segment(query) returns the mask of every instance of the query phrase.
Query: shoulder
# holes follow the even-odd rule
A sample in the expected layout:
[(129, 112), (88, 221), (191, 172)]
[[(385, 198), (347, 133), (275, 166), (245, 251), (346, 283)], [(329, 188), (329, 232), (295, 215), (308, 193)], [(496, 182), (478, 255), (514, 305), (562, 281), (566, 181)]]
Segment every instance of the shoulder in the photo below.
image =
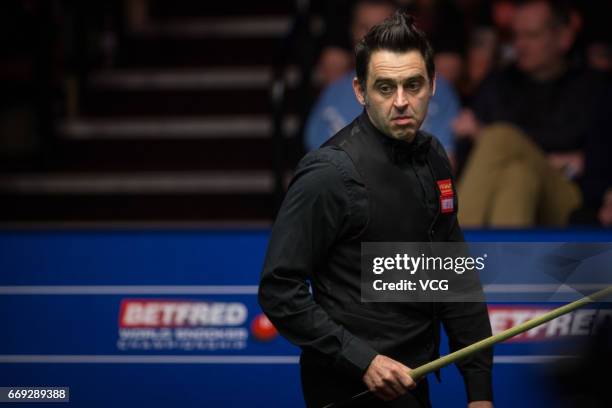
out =
[(434, 99), (437, 96), (445, 98), (452, 98), (457, 99), (458, 97), (452, 85), (441, 75), (437, 75), (435, 80), (436, 90), (435, 94), (433, 95)]
[(336, 165), (344, 163), (345, 159), (348, 158), (346, 153), (340, 148), (336, 146), (323, 146), (307, 153), (299, 162), (297, 166), (297, 170), (316, 164), (323, 164)]
[(501, 69), (493, 71), (485, 77), (480, 85), (479, 85), (476, 93), (485, 93), (493, 91), (496, 92), (522, 80), (523, 77), (516, 67), (512, 66), (512, 65)]
[(327, 214), (353, 215), (351, 223), (356, 222), (360, 225), (358, 221), (362, 218), (360, 208), (367, 208), (367, 196), (360, 178), (355, 167), (347, 153), (337, 146), (327, 146), (315, 150), (305, 155), (299, 163), (284, 200), (283, 206), (294, 211), (305, 211), (309, 213), (324, 208)]
[(435, 155), (442, 159), (442, 160), (446, 165), (450, 172), (451, 166), (446, 151), (444, 147), (438, 138), (432, 134), (422, 130), (420, 131), (423, 135), (430, 140), (430, 152)]
[[(458, 114), (460, 107), (460, 102), (459, 97), (452, 85), (440, 75), (436, 79), (435, 92), (430, 101), (430, 109), (428, 112), (428, 116), (439, 118), (445, 115), (445, 118), (439, 120), (450, 121)], [(432, 105), (437, 108), (432, 109)], [(439, 129), (442, 126), (438, 126)]]
[(354, 97), (352, 85), (354, 74), (349, 73), (338, 79), (327, 86), (322, 92), (320, 98), (320, 102), (323, 104), (336, 103), (339, 101), (343, 102), (348, 100), (352, 101)]
[(356, 170), (350, 158), (346, 152), (337, 146), (325, 146), (307, 153), (300, 161), (297, 167), (292, 183), (308, 184), (312, 189), (319, 189), (334, 188), (339, 185), (349, 183), (356, 178)]
[(594, 99), (601, 99), (608, 95), (612, 83), (610, 77), (604, 73), (589, 69), (583, 69), (580, 71), (574, 71), (568, 77), (573, 83), (573, 87), (577, 89), (586, 95), (590, 95)]

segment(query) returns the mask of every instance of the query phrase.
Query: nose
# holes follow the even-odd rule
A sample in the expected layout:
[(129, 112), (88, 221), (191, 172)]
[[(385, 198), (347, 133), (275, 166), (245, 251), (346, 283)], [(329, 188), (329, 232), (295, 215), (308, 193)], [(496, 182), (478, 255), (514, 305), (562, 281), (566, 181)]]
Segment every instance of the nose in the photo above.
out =
[(402, 88), (403, 87), (398, 87), (394, 100), (394, 106), (397, 110), (402, 111), (408, 106), (408, 102), (407, 97)]

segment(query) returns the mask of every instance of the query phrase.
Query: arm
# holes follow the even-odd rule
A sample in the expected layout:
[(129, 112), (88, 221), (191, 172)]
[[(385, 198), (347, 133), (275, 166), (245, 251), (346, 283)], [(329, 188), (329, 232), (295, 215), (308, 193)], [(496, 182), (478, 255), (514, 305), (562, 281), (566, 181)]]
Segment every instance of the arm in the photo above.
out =
[[(485, 302), (468, 302), (458, 303), (441, 302), (436, 305), (437, 313), (447, 333), (451, 352), (453, 352), (492, 335), (487, 307)], [(491, 375), (493, 356), (493, 349), (488, 349), (456, 364), (464, 379), (470, 408), (492, 408), (492, 380)], [(464, 242), (464, 235), (456, 217), (447, 237), (448, 242)], [(442, 156), (445, 152), (435, 142), (434, 146)]]
[[(467, 302), (463, 303), (440, 303), (439, 314), (449, 339), (450, 351), (455, 351), (474, 343), (484, 338), (491, 336), (491, 329), (487, 309), (485, 303)], [(492, 401), (492, 373), (493, 349), (486, 349), (458, 363), (457, 366), (464, 379), (468, 400), (471, 404), (480, 401)]]
[(338, 168), (337, 157), (346, 153), (327, 148), (310, 153), (301, 162), (273, 227), (259, 287), (259, 301), (263, 310), (283, 336), (295, 345), (322, 353), (335, 360), (336, 365), (360, 379), (377, 353), (368, 344), (357, 338), (329, 317), (328, 313), (315, 302), (309, 290), (308, 280), (313, 278), (318, 262), (325, 259), (328, 251), (337, 239), (351, 230), (354, 216), (348, 217), (352, 210), (347, 193), (347, 188), (351, 180), (347, 179), (346, 172), (341, 173)]
[(468, 408), (493, 408), (493, 405), (491, 401), (473, 401), (468, 404)]
[(497, 76), (493, 75), (484, 80), (475, 95), (470, 106), (461, 110), (452, 124), (453, 130), (456, 136), (460, 138), (467, 138), (475, 141), (479, 136), (481, 130), (486, 125), (503, 119), (501, 114), (505, 108), (499, 99), (500, 92), (498, 80)]
[[(468, 302), (458, 303), (438, 303), (438, 312), (449, 339), (450, 350), (453, 352), (492, 335), (487, 307), (485, 302)], [(493, 349), (486, 349), (458, 363), (457, 366), (463, 377), (470, 408), (492, 408), (492, 375)], [(463, 233), (456, 219), (448, 240), (458, 242), (463, 241)]]

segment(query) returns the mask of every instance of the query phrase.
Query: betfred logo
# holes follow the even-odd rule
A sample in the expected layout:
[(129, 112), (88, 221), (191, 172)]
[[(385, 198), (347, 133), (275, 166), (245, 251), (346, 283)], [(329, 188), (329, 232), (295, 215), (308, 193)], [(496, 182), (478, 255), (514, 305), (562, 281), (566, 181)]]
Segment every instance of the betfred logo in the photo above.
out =
[(451, 179), (445, 179), (443, 180), (438, 180), (437, 183), (442, 197), (453, 197), (454, 195), (452, 188), (452, 184)]
[[(573, 336), (586, 336), (594, 333), (607, 321), (612, 321), (612, 310), (582, 309), (566, 314), (510, 339), (506, 342), (530, 342), (551, 340)], [(493, 334), (497, 334), (503, 331), (537, 317), (553, 309), (548, 307), (492, 305), (488, 307)]]
[(125, 328), (195, 327), (208, 326), (236, 326), (244, 324), (248, 315), (248, 310), (244, 304), (235, 302), (231, 303), (220, 302), (178, 301), (138, 299), (124, 299), (121, 303), (119, 321), (119, 327)]

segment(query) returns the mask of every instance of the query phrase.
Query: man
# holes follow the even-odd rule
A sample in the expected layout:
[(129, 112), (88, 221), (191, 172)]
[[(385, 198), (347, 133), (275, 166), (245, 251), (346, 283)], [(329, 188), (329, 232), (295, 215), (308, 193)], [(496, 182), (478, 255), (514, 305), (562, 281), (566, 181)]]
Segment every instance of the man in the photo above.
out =
[[(304, 143), (308, 151), (316, 149), (360, 114), (363, 108), (356, 99), (351, 85), (356, 72), (352, 69), (324, 89), (309, 115), (305, 128)], [(435, 135), (441, 142), (447, 154), (451, 156), (453, 152), (453, 138), (451, 123), (459, 113), (460, 107), (459, 98), (450, 83), (444, 78), (436, 76), (436, 92), (430, 102), (427, 116), (423, 124), (422, 129)], [(360, 0), (355, 3), (352, 15), (351, 33), (354, 47), (363, 38), (372, 26), (379, 23), (392, 14), (395, 9), (394, 1), (368, 0)]]
[(583, 172), (585, 138), (593, 122), (593, 117), (606, 85), (601, 77), (572, 63), (568, 57), (576, 35), (569, 8), (543, 0), (524, 2), (517, 6), (513, 23), (516, 64), (489, 78), (476, 95), (472, 110), (464, 111), (454, 125), (457, 134), (474, 138), (475, 146), (463, 173), (459, 189), (462, 199), (461, 221), (463, 226), (528, 227), (537, 224), (558, 226), (566, 224), (570, 214), (582, 202), (580, 191), (574, 182)]
[[(353, 84), (356, 97), (365, 108), (362, 114), (319, 149), (306, 155), (299, 165), (272, 231), (259, 289), (259, 301), (264, 311), (283, 336), (303, 349), (300, 361), (303, 392), (307, 407), (321, 407), (368, 389), (377, 396), (377, 401), (365, 403), (367, 407), (430, 407), (427, 380), (415, 384), (409, 374), (410, 367), (419, 366), (438, 357), (438, 325), (442, 321), (449, 336), (451, 348), (458, 349), (490, 335), (491, 331), (486, 308), (483, 303), (362, 303), (360, 293), (361, 242), (462, 241), (463, 236), (456, 218), (457, 199), (453, 188), (451, 205), (440, 208), (442, 197), (437, 183), (452, 179), (449, 163), (439, 142), (419, 129), (426, 116), (428, 104), (435, 88), (433, 53), (424, 35), (416, 29), (410, 16), (397, 13), (389, 19), (371, 29), (356, 48), (356, 77)], [(491, 375), (492, 353), (486, 350), (459, 364), (465, 381), (470, 408), (488, 408), (492, 406)]]
[[(337, 51), (346, 54), (347, 64), (341, 64), (331, 63), (329, 55), (333, 52), (328, 49), (338, 47), (328, 47), (323, 50), (319, 66), (325, 71), (340, 71), (332, 75), (326, 74), (322, 75), (327, 78), (324, 82), (325, 87), (322, 91), (321, 95), (311, 112), (308, 118), (305, 131), (304, 143), (308, 151), (318, 148), (323, 143), (361, 113), (362, 108), (355, 99), (352, 87), (352, 81), (355, 76), (354, 69), (354, 57), (346, 48)], [(358, 0), (353, 3), (350, 13), (350, 29), (340, 31), (350, 31), (351, 46), (354, 47), (374, 25), (378, 24), (391, 15), (397, 8), (392, 0)]]
[[(327, 33), (324, 40), (327, 44), (322, 51), (317, 66), (318, 76), (324, 86), (329, 85), (344, 76), (354, 65), (353, 56), (350, 50), (369, 30), (373, 26), (379, 23), (393, 13), (396, 8), (394, 0), (336, 0), (327, 3), (326, 12), (323, 17)], [(347, 16), (346, 10), (351, 10)]]

